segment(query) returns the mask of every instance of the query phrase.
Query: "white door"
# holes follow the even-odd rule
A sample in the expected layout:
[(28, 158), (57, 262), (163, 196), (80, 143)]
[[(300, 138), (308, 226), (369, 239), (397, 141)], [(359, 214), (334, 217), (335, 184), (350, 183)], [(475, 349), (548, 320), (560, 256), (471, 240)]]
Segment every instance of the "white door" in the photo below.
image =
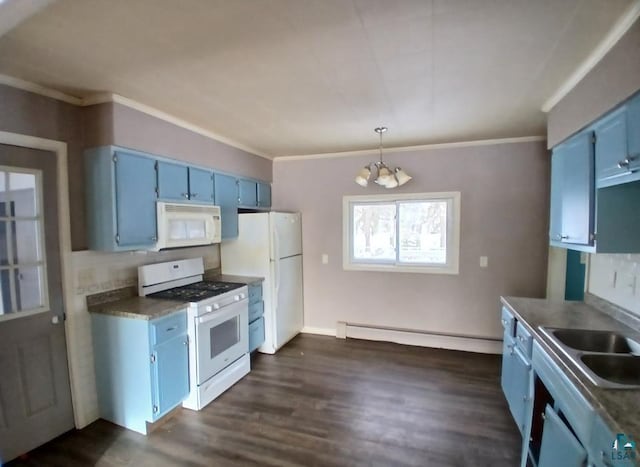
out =
[(275, 337), (274, 345), (277, 350), (301, 331), (303, 326), (302, 263), (302, 255), (297, 255), (272, 262), (274, 266), (274, 303), (273, 324)]
[(44, 443), (74, 427), (67, 363), (58, 232), (56, 157), (43, 151), (0, 144), (0, 465)]
[(271, 238), (271, 260), (282, 258), (286, 258), (295, 255), (302, 254), (302, 242), (301, 219), (300, 213), (282, 213), (270, 212)]

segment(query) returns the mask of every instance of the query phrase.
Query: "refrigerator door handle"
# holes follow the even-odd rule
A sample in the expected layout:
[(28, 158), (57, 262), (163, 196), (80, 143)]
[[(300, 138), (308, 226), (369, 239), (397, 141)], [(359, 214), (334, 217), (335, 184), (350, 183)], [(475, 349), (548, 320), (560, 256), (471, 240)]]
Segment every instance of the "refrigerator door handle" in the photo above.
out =
[(278, 234), (275, 228), (272, 233), (273, 237), (273, 241), (274, 269), (274, 297), (272, 298), (274, 310), (277, 310), (278, 304), (278, 300), (280, 284), (280, 257), (279, 253), (280, 247)]

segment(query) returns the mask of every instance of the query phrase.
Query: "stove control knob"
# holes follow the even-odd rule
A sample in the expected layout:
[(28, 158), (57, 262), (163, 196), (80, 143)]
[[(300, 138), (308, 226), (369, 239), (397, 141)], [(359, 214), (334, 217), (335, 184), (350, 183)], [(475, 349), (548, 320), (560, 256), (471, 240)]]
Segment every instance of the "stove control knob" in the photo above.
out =
[(206, 306), (205, 308), (206, 312), (210, 312), (212, 311), (212, 307), (210, 306)]
[(220, 306), (217, 302), (216, 304), (213, 304), (213, 308), (216, 310), (217, 310), (221, 307)]
[(240, 299), (241, 299), (239, 295), (235, 295), (234, 298), (235, 301), (240, 301)]

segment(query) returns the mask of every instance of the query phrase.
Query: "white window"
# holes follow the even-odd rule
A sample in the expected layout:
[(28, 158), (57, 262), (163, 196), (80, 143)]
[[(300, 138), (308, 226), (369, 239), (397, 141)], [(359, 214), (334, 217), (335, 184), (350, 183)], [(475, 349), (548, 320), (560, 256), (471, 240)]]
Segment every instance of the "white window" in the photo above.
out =
[(44, 224), (42, 208), (42, 171), (0, 166), (0, 318), (8, 318), (48, 310), (48, 300), (45, 251), (44, 246)]
[(426, 273), (458, 274), (460, 230), (460, 192), (455, 192), (410, 194), (353, 196), (344, 196), (343, 201), (343, 266), (345, 270), (390, 271)]

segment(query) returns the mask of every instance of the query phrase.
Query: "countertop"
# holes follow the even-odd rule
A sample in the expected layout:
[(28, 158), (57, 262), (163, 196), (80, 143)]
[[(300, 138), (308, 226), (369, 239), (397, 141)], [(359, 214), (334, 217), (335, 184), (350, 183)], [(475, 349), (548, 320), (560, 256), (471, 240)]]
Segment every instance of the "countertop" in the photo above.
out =
[[(581, 329), (606, 330), (623, 331), (640, 337), (640, 333), (593, 306), (583, 302), (553, 302), (543, 299), (512, 297), (502, 297), (501, 301), (531, 333), (541, 346), (553, 359), (570, 380), (585, 397), (613, 433), (625, 433), (640, 441), (640, 389), (613, 389), (598, 387), (589, 380), (568, 357), (563, 354), (537, 327), (542, 326)], [(640, 442), (636, 447), (636, 458), (640, 460)]]
[(184, 302), (135, 296), (128, 298), (124, 298), (116, 300), (88, 306), (89, 313), (100, 313), (115, 316), (146, 320), (152, 320), (172, 313), (179, 310), (187, 308), (188, 304)]
[[(172, 313), (187, 307), (188, 303), (176, 301), (137, 296), (137, 291), (134, 286), (92, 295), (87, 297), (87, 304), (89, 313), (98, 313), (135, 319), (152, 320)], [(265, 279), (261, 277), (226, 275), (217, 273), (205, 275), (205, 280), (240, 283), (248, 285), (261, 282)]]

